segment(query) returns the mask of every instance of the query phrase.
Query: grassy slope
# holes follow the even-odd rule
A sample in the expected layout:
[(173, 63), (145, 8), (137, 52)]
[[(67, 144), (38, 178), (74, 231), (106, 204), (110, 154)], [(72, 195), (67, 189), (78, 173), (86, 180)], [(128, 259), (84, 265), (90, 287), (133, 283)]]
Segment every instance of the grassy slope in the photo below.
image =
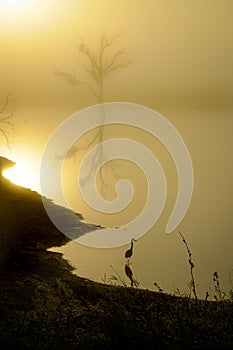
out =
[(233, 348), (233, 303), (227, 302), (202, 302), (199, 314), (193, 302), (186, 298), (180, 298), (150, 291), (99, 284), (73, 275), (71, 266), (62, 258), (61, 254), (45, 251), (49, 247), (65, 244), (68, 240), (51, 224), (44, 211), (40, 196), (36, 193), (16, 186), (4, 181), (0, 188), (0, 250), (1, 254), (0, 317), (0, 349), (114, 349), (131, 348), (140, 346), (144, 349), (164, 349), (217, 348), (223, 345), (228, 349)]

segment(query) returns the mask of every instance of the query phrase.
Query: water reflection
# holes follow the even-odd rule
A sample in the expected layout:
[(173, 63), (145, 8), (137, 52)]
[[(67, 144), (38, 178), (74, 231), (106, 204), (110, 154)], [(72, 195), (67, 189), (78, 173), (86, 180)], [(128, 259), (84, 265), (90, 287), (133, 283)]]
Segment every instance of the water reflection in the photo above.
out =
[(126, 275), (129, 279), (131, 283), (131, 287), (138, 287), (139, 285), (139, 281), (134, 277), (133, 272), (129, 265), (130, 264), (125, 264), (125, 273)]

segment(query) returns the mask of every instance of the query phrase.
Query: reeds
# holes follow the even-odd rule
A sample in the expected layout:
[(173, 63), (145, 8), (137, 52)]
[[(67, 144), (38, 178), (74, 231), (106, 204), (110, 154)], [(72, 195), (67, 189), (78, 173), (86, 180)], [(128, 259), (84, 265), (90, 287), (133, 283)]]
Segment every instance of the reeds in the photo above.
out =
[(193, 293), (195, 301), (197, 312), (199, 309), (198, 299), (196, 289), (196, 284), (194, 276), (193, 270), (195, 266), (192, 259), (192, 255), (187, 242), (181, 232), (179, 230), (179, 234), (181, 237), (183, 242), (184, 242), (188, 255), (188, 260), (190, 268), (191, 282), (191, 289)]

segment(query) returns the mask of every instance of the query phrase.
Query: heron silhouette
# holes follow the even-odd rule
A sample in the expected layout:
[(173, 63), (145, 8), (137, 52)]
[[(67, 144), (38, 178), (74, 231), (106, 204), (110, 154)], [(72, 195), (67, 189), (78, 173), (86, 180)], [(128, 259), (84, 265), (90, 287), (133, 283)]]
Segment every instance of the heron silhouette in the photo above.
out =
[(130, 249), (125, 252), (125, 257), (127, 260), (127, 262), (128, 264), (131, 257), (133, 254), (133, 246), (134, 242), (137, 242), (137, 240), (133, 238), (131, 240), (131, 245)]
[(129, 278), (131, 285), (131, 287), (138, 287), (139, 285), (139, 281), (134, 277), (133, 272), (128, 263), (126, 263), (125, 266), (125, 273), (128, 278)]
[(131, 269), (127, 263), (125, 266), (125, 272), (126, 276), (130, 279), (131, 285), (132, 288), (134, 285), (133, 273)]

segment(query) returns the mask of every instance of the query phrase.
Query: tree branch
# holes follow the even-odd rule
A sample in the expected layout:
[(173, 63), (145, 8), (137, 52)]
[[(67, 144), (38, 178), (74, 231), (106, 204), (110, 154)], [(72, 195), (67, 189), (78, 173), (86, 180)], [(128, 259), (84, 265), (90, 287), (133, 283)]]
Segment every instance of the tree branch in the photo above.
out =
[(121, 69), (126, 67), (132, 63), (131, 61), (129, 62), (128, 62), (124, 64), (122, 63), (123, 64), (118, 64), (114, 65), (111, 67), (106, 71), (105, 70), (104, 76), (105, 76), (111, 72), (115, 70)]
[(10, 142), (8, 133), (4, 130), (4, 129), (0, 128), (0, 132), (4, 137), (8, 147), (10, 146)]
[(107, 63), (106, 64), (104, 68), (103, 66), (103, 70), (104, 72), (113, 65), (114, 65), (117, 59), (120, 59), (118, 58), (122, 55), (127, 55), (127, 51), (124, 49), (122, 49), (115, 53), (111, 61)]
[(97, 97), (98, 97), (98, 95), (94, 88), (89, 84), (89, 83), (78, 80), (74, 74), (61, 71), (56, 68), (56, 72), (55, 70), (54, 75), (62, 78), (68, 83), (73, 86), (82, 85), (83, 85), (89, 88), (92, 93)]
[(0, 132), (5, 140), (8, 147), (9, 147), (11, 142), (10, 139), (10, 135), (13, 131), (13, 125), (11, 121), (10, 121), (14, 114), (14, 107), (13, 100), (10, 100), (10, 96), (8, 95), (3, 105), (0, 110)]

